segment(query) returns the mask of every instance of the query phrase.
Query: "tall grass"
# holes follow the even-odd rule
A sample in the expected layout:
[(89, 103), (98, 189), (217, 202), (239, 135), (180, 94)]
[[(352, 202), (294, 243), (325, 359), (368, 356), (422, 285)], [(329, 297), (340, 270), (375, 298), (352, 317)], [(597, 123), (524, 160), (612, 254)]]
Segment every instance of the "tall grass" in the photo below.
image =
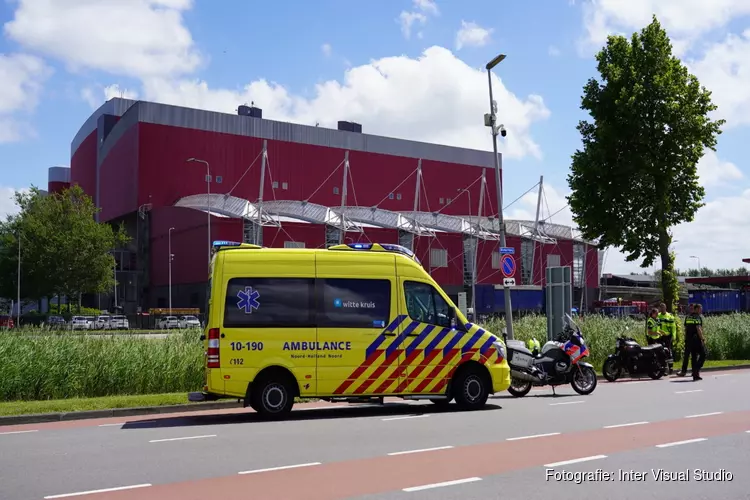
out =
[[(0, 331), (0, 401), (25, 401), (72, 398), (183, 392), (198, 390), (203, 386), (203, 346), (196, 331), (175, 333), (164, 339), (153, 339), (120, 335), (95, 335), (73, 332), (56, 333), (39, 329), (27, 329), (16, 332)], [(750, 360), (750, 313), (705, 318), (705, 328), (710, 360)], [(613, 352), (616, 336), (625, 334), (645, 343), (644, 321), (588, 316), (577, 320), (591, 352), (590, 362), (599, 370), (607, 355)], [(542, 343), (546, 337), (546, 318), (542, 316), (527, 316), (514, 321), (515, 338), (526, 341), (534, 336)], [(505, 323), (493, 319), (485, 325), (491, 332), (500, 334)], [(681, 340), (675, 354), (681, 356)]]
[(122, 335), (106, 336), (67, 332), (60, 334), (39, 334), (22, 330), (18, 332), (0, 332), (0, 401), (36, 400), (178, 392), (196, 390), (203, 386), (203, 347), (195, 331), (174, 334), (164, 339), (147, 339)]
[[(704, 333), (706, 340), (709, 360), (750, 360), (750, 314), (736, 314), (704, 317)], [(628, 318), (614, 318), (592, 315), (575, 319), (589, 348), (591, 354), (588, 360), (599, 370), (607, 356), (614, 352), (615, 340), (620, 334), (634, 338), (644, 346), (646, 342), (645, 329), (645, 320), (640, 321)], [(546, 316), (526, 316), (514, 321), (514, 338), (525, 341), (535, 338), (543, 344), (546, 338)], [(680, 317), (678, 321), (678, 341), (674, 349), (675, 360), (681, 360), (684, 346), (684, 318)], [(490, 320), (485, 326), (494, 333), (500, 334), (505, 325), (503, 320)]]

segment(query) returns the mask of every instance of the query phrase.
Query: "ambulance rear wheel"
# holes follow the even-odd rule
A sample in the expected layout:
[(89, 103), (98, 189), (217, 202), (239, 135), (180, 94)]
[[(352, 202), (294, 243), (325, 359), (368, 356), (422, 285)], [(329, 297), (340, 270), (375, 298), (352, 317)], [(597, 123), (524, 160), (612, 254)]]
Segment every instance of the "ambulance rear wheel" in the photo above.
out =
[(477, 368), (473, 366), (467, 366), (457, 373), (452, 385), (453, 396), (459, 408), (465, 410), (473, 410), (481, 408), (485, 405), (489, 396), (490, 384), (488, 377)]
[(262, 417), (266, 419), (282, 419), (286, 417), (290, 414), (294, 401), (294, 397), (290, 383), (285, 379), (265, 378), (254, 383), (252, 393), (250, 406)]

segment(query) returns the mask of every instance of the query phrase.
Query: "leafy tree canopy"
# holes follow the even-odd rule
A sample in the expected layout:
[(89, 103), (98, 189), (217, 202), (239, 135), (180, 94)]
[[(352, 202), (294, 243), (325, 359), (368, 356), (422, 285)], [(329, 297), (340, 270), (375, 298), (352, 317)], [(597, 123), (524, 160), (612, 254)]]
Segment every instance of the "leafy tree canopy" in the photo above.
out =
[(661, 261), (664, 300), (670, 308), (676, 297), (676, 279), (674, 275), (674, 257), (670, 249), (672, 239), (670, 228), (678, 224), (692, 221), (697, 210), (702, 206), (705, 193), (697, 174), (697, 164), (707, 148), (714, 149), (724, 121), (711, 119), (709, 114), (717, 108), (711, 101), (711, 95), (674, 55), (666, 32), (655, 17), (650, 24), (630, 39), (620, 36), (609, 36), (605, 46), (596, 56), (599, 80), (592, 78), (585, 84), (581, 107), (591, 115), (593, 121), (581, 121), (577, 128), (582, 137), (583, 149), (575, 152), (568, 181), (572, 192), (568, 199), (576, 223), (585, 238), (599, 240), (602, 247), (613, 246), (623, 249), (628, 261), (643, 259), (642, 267), (651, 267), (658, 257)]

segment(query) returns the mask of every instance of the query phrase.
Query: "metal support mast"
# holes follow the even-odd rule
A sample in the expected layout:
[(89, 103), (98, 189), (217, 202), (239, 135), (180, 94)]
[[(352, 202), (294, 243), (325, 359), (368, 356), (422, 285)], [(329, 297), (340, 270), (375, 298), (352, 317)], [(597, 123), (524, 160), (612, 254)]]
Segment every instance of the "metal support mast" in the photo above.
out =
[[(541, 205), (543, 190), (543, 176), (540, 176), (537, 205), (535, 221), (534, 226), (534, 236), (538, 236), (538, 228), (540, 216)], [(531, 267), (530, 284), (534, 286), (534, 266), (536, 254), (536, 249), (537, 243), (536, 239), (532, 239), (532, 250)]]
[(261, 168), (259, 188), (259, 194), (257, 208), (257, 220), (255, 238), (255, 244), (260, 245), (262, 244), (263, 225), (262, 222), (264, 186), (267, 160), (267, 140), (264, 140), (263, 144)]
[[(478, 248), (478, 244), (479, 240), (478, 237), (474, 237), (474, 249), (472, 275), (472, 296), (471, 305), (473, 317), (473, 321), (477, 322), (476, 300), (475, 299), (476, 294), (477, 272)], [(484, 195), (486, 187), (486, 170), (483, 169), (482, 174), (480, 192), (478, 211), (478, 220), (481, 220), (483, 213), (483, 209)], [(477, 223), (477, 228), (480, 226)]]
[(346, 229), (345, 218), (344, 214), (347, 201), (347, 191), (349, 167), (349, 151), (345, 151), (344, 168), (341, 195), (341, 200), (340, 221), (341, 225), (339, 239), (339, 243), (343, 244), (345, 240)]
[(416, 213), (419, 209), (420, 191), (421, 182), (422, 174), (422, 160), (421, 157), (418, 161), (418, 165), (416, 173), (416, 178), (415, 193), (414, 200), (413, 217), (416, 217)]

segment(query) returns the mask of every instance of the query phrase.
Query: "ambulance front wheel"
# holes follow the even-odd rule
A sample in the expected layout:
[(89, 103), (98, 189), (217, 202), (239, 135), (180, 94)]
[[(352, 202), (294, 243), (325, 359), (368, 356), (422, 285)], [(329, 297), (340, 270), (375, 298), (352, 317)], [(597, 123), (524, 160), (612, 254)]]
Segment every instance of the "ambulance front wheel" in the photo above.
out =
[(294, 396), (290, 382), (282, 377), (266, 377), (254, 383), (251, 396), (250, 406), (264, 418), (269, 419), (282, 419), (288, 416), (292, 409), (294, 402)]
[(456, 375), (452, 383), (452, 394), (459, 408), (467, 410), (473, 410), (482, 408), (486, 403), (488, 398), (491, 385), (491, 381), (488, 374), (483, 372), (480, 368), (470, 364), (464, 366)]

